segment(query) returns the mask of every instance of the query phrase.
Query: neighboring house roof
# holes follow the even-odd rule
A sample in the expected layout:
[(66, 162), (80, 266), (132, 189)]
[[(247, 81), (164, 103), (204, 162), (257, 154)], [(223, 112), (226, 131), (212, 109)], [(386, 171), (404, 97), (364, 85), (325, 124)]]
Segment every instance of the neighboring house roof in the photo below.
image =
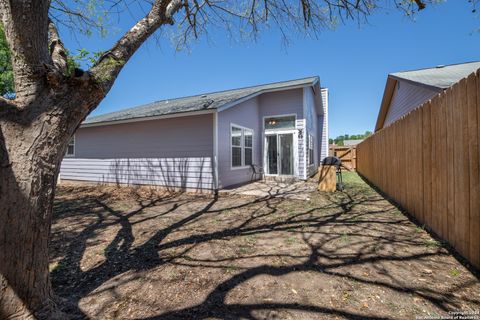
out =
[(416, 70), (392, 73), (388, 75), (380, 110), (377, 119), (375, 130), (376, 131), (380, 130), (383, 126), (390, 106), (394, 91), (398, 81), (406, 81), (415, 85), (424, 86), (436, 91), (441, 92), (450, 87), (464, 78), (480, 69), (480, 62), (476, 61), (477, 62), (472, 62), (434, 67)]
[(441, 66), (436, 67), (410, 71), (392, 73), (390, 76), (396, 78), (407, 80), (418, 83), (437, 88), (444, 89), (448, 88), (462, 79), (466, 77), (480, 68), (480, 62), (469, 62), (460, 64)]
[(99, 124), (105, 124), (117, 121), (121, 121), (163, 116), (170, 115), (179, 115), (182, 113), (201, 112), (210, 111), (231, 105), (239, 103), (245, 100), (266, 92), (312, 86), (319, 82), (319, 76), (300, 79), (266, 84), (236, 89), (215, 92), (159, 101), (148, 104), (88, 118), (82, 123), (82, 126), (89, 126)]
[(355, 139), (353, 140), (343, 140), (344, 147), (345, 146), (354, 146), (362, 142), (365, 139)]

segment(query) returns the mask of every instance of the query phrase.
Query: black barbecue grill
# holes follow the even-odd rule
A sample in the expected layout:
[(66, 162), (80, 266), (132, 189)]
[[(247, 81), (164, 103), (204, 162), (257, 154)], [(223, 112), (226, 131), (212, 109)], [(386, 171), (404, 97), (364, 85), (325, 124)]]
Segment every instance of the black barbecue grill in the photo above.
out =
[(342, 176), (341, 167), (342, 163), (340, 158), (334, 156), (330, 156), (325, 158), (322, 162), (322, 165), (331, 165), (336, 167), (336, 189), (340, 191), (344, 189), (344, 186)]

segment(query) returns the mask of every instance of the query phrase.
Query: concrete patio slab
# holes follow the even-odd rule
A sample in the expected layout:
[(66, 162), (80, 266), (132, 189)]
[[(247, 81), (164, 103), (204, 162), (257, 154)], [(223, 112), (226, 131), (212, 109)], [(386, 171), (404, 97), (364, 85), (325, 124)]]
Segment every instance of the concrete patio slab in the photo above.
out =
[(257, 181), (244, 185), (230, 189), (219, 190), (220, 194), (239, 195), (243, 195), (254, 196), (259, 198), (270, 197), (281, 197), (300, 200), (310, 200), (311, 193), (317, 191), (317, 186), (314, 182), (306, 181), (282, 182), (270, 180), (260, 180), (262, 181)]

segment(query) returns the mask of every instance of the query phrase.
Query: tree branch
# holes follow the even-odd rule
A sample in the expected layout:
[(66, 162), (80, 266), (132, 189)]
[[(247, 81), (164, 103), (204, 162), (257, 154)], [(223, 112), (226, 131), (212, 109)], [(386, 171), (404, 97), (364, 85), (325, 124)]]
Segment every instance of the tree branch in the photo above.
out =
[(16, 105), (14, 101), (7, 99), (4, 98), (0, 96), (0, 120), (1, 120), (18, 111), (20, 111), (20, 108)]
[(173, 24), (173, 15), (181, 8), (183, 4), (182, 0), (156, 0), (152, 6), (151, 10), (144, 18), (140, 20), (128, 31), (124, 35), (110, 50), (106, 52), (90, 70), (90, 72), (97, 81), (103, 86), (105, 91), (109, 90), (118, 74), (125, 64), (133, 55), (136, 51), (147, 39), (151, 35), (161, 26), (165, 24)]
[(426, 8), (426, 7), (425, 3), (421, 0), (415, 0), (415, 2), (417, 5), (419, 10), (422, 10)]
[(50, 39), (49, 48), (51, 57), (54, 65), (61, 73), (66, 74), (67, 68), (67, 52), (59, 36), (58, 31), (54, 23), (50, 19), (49, 24), (49, 31)]
[(50, 2), (49, 0), (28, 0), (18, 1), (0, 0), (0, 17), (4, 27), (5, 34), (11, 53), (12, 66), (14, 77), (16, 96), (17, 102), (27, 104), (35, 99), (45, 86), (45, 64), (50, 64), (51, 60), (48, 49), (48, 13)]

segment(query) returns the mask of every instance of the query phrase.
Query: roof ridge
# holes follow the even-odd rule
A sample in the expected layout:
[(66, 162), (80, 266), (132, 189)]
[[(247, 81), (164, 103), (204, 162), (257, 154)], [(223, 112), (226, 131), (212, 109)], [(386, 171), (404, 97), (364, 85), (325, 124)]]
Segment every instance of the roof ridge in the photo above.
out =
[(178, 100), (195, 98), (197, 97), (208, 98), (209, 95), (213, 95), (231, 92), (233, 93), (251, 89), (251, 90), (258, 91), (262, 89), (262, 87), (287, 85), (292, 82), (305, 81), (310, 80), (314, 82), (319, 81), (319, 75), (315, 76), (311, 76), (307, 77), (274, 82), (236, 88), (197, 94), (173, 98), (169, 98), (155, 101), (131, 107), (123, 108), (118, 110), (97, 115), (93, 116), (87, 118), (86, 121), (90, 121), (110, 115), (120, 114), (131, 111), (137, 109), (147, 108), (153, 106), (157, 104), (165, 104), (165, 105), (169, 102), (174, 102)]
[(188, 96), (180, 97), (172, 99), (166, 99), (158, 101), (156, 102), (159, 102), (169, 100), (173, 100), (187, 98), (205, 95), (220, 93), (230, 91), (241, 90), (250, 89), (263, 86), (273, 85), (283, 83), (291, 82), (310, 79), (311, 78), (318, 78), (319, 80), (319, 76), (310, 76), (306, 77), (300, 78), (295, 79), (279, 81), (254, 85), (250, 86), (246, 86), (237, 88), (221, 90), (219, 91), (215, 91), (197, 94)]
[[(419, 71), (427, 70), (432, 69), (437, 69), (440, 65), (437, 65), (437, 66), (421, 68), (409, 70), (399, 71), (394, 72), (389, 74), (390, 75), (395, 75), (401, 73), (405, 73)], [(458, 63), (449, 64), (445, 65), (441, 65), (442, 67), (442, 68), (446, 67), (462, 65), (476, 63), (480, 63), (480, 60), (475, 60), (477, 61), (473, 61)]]

